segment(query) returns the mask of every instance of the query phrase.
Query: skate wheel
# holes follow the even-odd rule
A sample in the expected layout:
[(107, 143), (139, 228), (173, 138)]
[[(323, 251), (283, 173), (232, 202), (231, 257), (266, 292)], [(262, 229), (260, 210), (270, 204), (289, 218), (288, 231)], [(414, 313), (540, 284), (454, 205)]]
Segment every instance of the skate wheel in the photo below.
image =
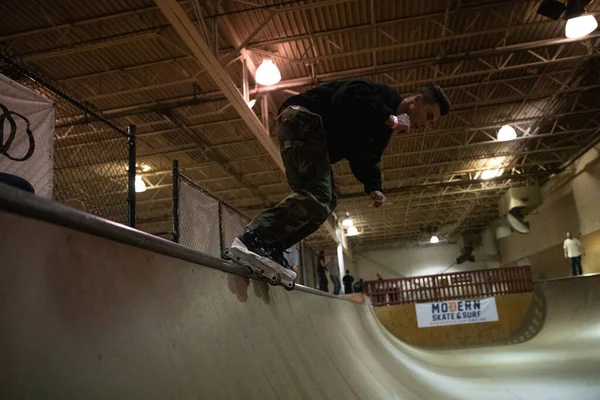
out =
[(287, 291), (291, 291), (294, 290), (295, 286), (295, 282), (290, 283), (292, 284), (287, 284), (284, 286)]
[(279, 285), (281, 281), (281, 278), (279, 274), (277, 274), (275, 275), (269, 279), (269, 283), (274, 286)]

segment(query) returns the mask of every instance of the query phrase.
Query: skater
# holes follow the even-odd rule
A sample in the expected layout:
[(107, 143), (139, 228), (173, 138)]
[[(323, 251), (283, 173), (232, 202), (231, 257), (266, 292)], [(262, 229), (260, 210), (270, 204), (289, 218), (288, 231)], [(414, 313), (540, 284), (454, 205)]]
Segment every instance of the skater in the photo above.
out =
[(327, 275), (327, 267), (325, 261), (325, 257), (324, 252), (325, 251), (321, 250), (318, 257), (317, 275), (318, 281), (318, 286), (319, 290), (326, 292), (329, 291)]
[(411, 128), (425, 128), (450, 111), (450, 103), (442, 89), (432, 84), (419, 88), (415, 93), (403, 98), (392, 88), (386, 85), (363, 80), (352, 80), (327, 83), (288, 98), (280, 108), (276, 127), (282, 159), (286, 169), (286, 176), (293, 193), (274, 207), (264, 211), (252, 220), (237, 237), (231, 247), (239, 257), (241, 262), (261, 262), (288, 279), (295, 280), (296, 275), (283, 256), (283, 252), (318, 229), (335, 208), (337, 202), (331, 165), (343, 159), (348, 159), (353, 174), (364, 186), (364, 192), (372, 198), (374, 207), (380, 207), (386, 200), (382, 187), (381, 174), (378, 164), (394, 132), (407, 132)]
[(339, 295), (341, 290), (341, 286), (339, 266), (337, 256), (333, 256), (330, 261), (328, 265), (328, 269), (331, 281), (334, 287), (333, 290), (334, 295)]
[(571, 233), (567, 231), (566, 235), (567, 239), (563, 242), (564, 254), (565, 258), (569, 259), (571, 265), (572, 271), (572, 275), (575, 276), (582, 275), (582, 270), (581, 259), (582, 255), (585, 255), (583, 247), (581, 243), (577, 238), (573, 239)]
[(349, 270), (346, 270), (346, 273), (342, 280), (344, 285), (344, 292), (347, 294), (353, 293), (353, 287), (354, 277), (351, 275)]

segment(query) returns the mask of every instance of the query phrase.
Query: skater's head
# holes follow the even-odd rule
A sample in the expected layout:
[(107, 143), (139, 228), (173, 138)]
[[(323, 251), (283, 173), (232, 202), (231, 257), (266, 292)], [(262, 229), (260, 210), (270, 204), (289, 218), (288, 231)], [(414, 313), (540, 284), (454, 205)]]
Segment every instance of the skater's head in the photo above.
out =
[(346, 270), (346, 274), (349, 275), (350, 273), (350, 271), (348, 270)]
[(570, 232), (566, 232), (566, 236), (569, 240), (570, 239), (572, 238), (572, 234)]
[(418, 128), (428, 127), (441, 117), (446, 115), (450, 112), (451, 105), (449, 100), (442, 88), (434, 84), (428, 84), (416, 90), (417, 91), (412, 94), (403, 99), (398, 108), (397, 114), (407, 113), (411, 122), (411, 127)]

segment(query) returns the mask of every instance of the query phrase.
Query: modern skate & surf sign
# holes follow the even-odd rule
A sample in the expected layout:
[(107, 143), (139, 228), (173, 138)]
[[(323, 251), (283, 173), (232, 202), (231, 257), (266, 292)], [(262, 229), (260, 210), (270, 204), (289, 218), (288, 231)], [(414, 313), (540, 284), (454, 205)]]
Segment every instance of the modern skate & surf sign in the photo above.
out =
[(420, 328), (442, 326), (465, 324), (480, 323), (498, 321), (498, 316), (495, 297), (482, 299), (472, 300), (457, 300), (441, 302), (415, 304), (418, 327)]

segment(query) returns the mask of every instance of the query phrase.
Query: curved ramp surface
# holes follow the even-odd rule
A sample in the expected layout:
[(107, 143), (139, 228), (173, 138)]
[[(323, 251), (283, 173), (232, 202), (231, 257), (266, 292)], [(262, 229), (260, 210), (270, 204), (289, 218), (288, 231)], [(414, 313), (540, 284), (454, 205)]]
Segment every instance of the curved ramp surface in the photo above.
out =
[[(383, 330), (369, 306), (301, 290), (290, 292), (253, 281), (247, 286), (243, 277), (134, 246), (137, 240), (124, 244), (93, 234), (19, 215), (15, 201), (7, 206), (0, 195), (0, 253), (2, 257), (0, 279), (0, 398), (49, 399), (480, 399), (598, 399), (600, 394), (599, 299), (593, 294), (600, 282), (597, 276), (540, 283), (548, 301), (545, 328), (533, 339), (519, 345), (459, 351), (423, 351), (402, 343)], [(71, 222), (81, 215), (57, 206), (53, 214), (67, 214)], [(48, 213), (32, 212), (26, 212), (48, 220)], [(124, 234), (134, 233), (120, 227)]]

